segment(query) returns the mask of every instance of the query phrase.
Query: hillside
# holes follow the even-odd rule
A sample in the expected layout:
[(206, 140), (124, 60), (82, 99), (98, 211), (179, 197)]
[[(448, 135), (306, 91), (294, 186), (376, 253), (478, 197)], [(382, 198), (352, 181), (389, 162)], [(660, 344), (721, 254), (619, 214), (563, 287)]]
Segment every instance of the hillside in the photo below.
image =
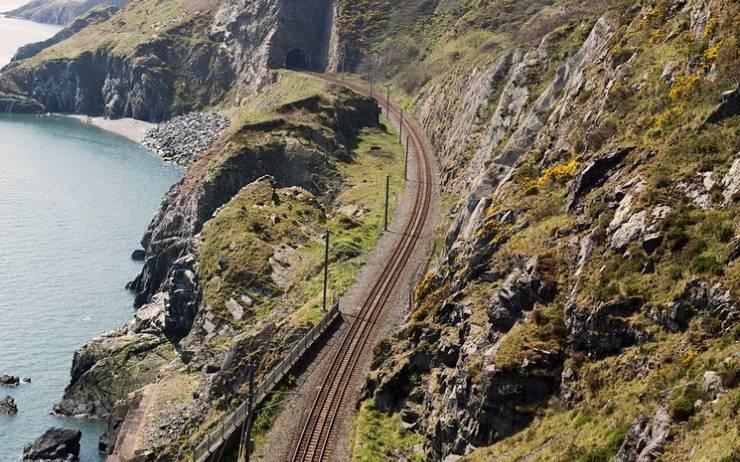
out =
[[(740, 461), (740, 242), (737, 217), (740, 186), (740, 4), (732, 0), (403, 0), (185, 0), (133, 0), (108, 19), (87, 26), (0, 73), (0, 111), (61, 111), (160, 121), (178, 114), (207, 109), (223, 112), (233, 121), (227, 135), (189, 169), (185, 179), (169, 193), (143, 240), (148, 260), (133, 284), (139, 308), (133, 323), (93, 341), (76, 355), (71, 385), (58, 411), (109, 417), (113, 433), (129, 409), (153, 393), (161, 403), (150, 422), (149, 460), (177, 460), (244, 392), (243, 364), (259, 354), (261, 374), (320, 316), (317, 303), (321, 229), (326, 226), (340, 235), (336, 258), (341, 289), (348, 287), (374, 241), (380, 221), (378, 202), (362, 204), (370, 212), (342, 217), (345, 207), (376, 196), (377, 179), (400, 166), (396, 135), (378, 121), (378, 108), (370, 100), (277, 67), (350, 72), (349, 80), (386, 84), (430, 138), (441, 170), (442, 210), (427, 276), (416, 286), (409, 314), (392, 336), (375, 345), (373, 366), (353, 424), (352, 458), (359, 461), (417, 460)], [(97, 388), (100, 379), (122, 369), (136, 380)], [(261, 431), (269, 431), (269, 415), (261, 421)]]
[(740, 457), (738, 363), (740, 359), (737, 263), (736, 180), (740, 140), (738, 81), (738, 4), (728, 1), (588, 2), (404, 2), (405, 8), (366, 2), (345, 2), (357, 71), (389, 79), (431, 136), (442, 164), (450, 225), (440, 232), (443, 243), (427, 278), (416, 289), (417, 304), (395, 337), (376, 347), (376, 368), (367, 382), (368, 400), (358, 417), (355, 451), (361, 461), (417, 453), (420, 441), (428, 460), (452, 460), (467, 454), (473, 460), (649, 460), (662, 453), (662, 460), (736, 460)]
[(114, 7), (119, 8), (127, 3), (128, 0), (34, 0), (18, 8), (5, 12), (7, 16), (38, 22), (59, 25), (69, 25), (78, 17), (97, 7)]

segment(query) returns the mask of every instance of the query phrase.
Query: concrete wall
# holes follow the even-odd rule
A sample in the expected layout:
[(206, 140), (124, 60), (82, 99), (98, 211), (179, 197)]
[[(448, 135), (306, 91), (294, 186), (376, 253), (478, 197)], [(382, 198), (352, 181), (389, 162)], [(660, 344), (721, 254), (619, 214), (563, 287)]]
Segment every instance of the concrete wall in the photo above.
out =
[(298, 48), (304, 50), (310, 58), (308, 69), (315, 71), (322, 71), (326, 68), (328, 59), (328, 51), (331, 33), (333, 14), (333, 0), (280, 0), (279, 24), (276, 33), (271, 42), (270, 53), (268, 64), (269, 68), (279, 68), (284, 67), (286, 55), (292, 50)]

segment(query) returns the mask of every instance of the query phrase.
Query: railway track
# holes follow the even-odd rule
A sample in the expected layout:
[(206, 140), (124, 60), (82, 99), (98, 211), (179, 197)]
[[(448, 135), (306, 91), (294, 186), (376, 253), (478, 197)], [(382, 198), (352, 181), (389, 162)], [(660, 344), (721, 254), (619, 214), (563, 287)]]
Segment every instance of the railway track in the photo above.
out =
[[(381, 98), (376, 98), (381, 107), (385, 107), (390, 120), (402, 124), (401, 128), (409, 137), (410, 153), (416, 160), (415, 178), (418, 186), (415, 191), (414, 204), (410, 217), (406, 221), (395, 245), (386, 269), (371, 287), (357, 315), (353, 319), (333, 359), (321, 386), (317, 393), (300, 435), (290, 455), (293, 462), (327, 461), (333, 448), (338, 417), (347, 391), (354, 377), (358, 360), (367, 346), (368, 340), (385, 305), (395, 288), (399, 277), (406, 268), (427, 221), (432, 200), (432, 171), (426, 147), (418, 129), (411, 120), (402, 118), (400, 108), (392, 103), (385, 105)], [(370, 92), (359, 84), (344, 81), (337, 76), (325, 74), (310, 74), (334, 85), (345, 87), (369, 97)]]

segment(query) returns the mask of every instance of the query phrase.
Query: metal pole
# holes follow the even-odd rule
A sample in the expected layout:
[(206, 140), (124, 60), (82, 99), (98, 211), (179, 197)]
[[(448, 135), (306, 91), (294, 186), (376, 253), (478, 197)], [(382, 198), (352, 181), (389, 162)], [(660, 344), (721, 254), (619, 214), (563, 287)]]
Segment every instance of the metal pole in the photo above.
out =
[(405, 159), (404, 174), (404, 180), (408, 180), (408, 167), (409, 147), (409, 136), (407, 136), (406, 139)]
[(384, 226), (384, 230), (386, 231), (388, 230), (388, 226), (389, 204), (389, 199), (390, 181), (390, 177), (389, 174), (386, 178), (386, 192), (385, 203)]
[(251, 438), (252, 427), (254, 419), (253, 420), (254, 408), (254, 383), (256, 363), (252, 362), (249, 369), (249, 383), (248, 408), (246, 438), (246, 445), (245, 458), (246, 462), (250, 462), (250, 454), (252, 449)]
[(399, 143), (402, 143), (403, 126), (404, 114), (403, 109), (401, 109), (400, 113), (399, 132)]
[(324, 274), (323, 297), (323, 311), (326, 312), (327, 310), (327, 300), (328, 278), (329, 252), (330, 234), (328, 230), (327, 230), (325, 238), (325, 257)]
[(390, 119), (390, 84), (387, 84), (386, 87), (387, 90), (386, 95), (386, 112), (389, 119)]

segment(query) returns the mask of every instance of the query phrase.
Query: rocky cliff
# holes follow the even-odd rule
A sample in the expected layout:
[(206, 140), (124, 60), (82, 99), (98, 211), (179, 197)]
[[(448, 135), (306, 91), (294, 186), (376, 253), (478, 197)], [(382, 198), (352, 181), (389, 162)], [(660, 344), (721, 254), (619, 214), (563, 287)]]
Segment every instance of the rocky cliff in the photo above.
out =
[(259, 366), (258, 377), (279, 361), (321, 315), (321, 284), (324, 230), (329, 228), (336, 242), (330, 256), (335, 271), (331, 288), (339, 294), (348, 288), (374, 242), (382, 219), (382, 181), (377, 180), (403, 161), (396, 135), (379, 126), (379, 109), (371, 100), (290, 74), (274, 74), (274, 84), (247, 108), (231, 113), (232, 124), (222, 139), (189, 167), (184, 179), (170, 190), (142, 241), (146, 256), (142, 272), (129, 286), (137, 293), (135, 317), (127, 325), (96, 338), (75, 352), (70, 384), (55, 411), (60, 414), (110, 419), (109, 429), (101, 441), (101, 448), (111, 453), (125, 420), (141, 413), (147, 437), (137, 438), (136, 450), (146, 454), (146, 460), (180, 460), (216, 422), (216, 418), (246, 399), (244, 364), (256, 360)]
[(120, 8), (126, 4), (128, 0), (34, 0), (20, 7), (10, 11), (4, 12), (7, 16), (38, 22), (59, 25), (70, 25), (79, 17), (96, 8), (105, 9), (108, 7)]
[(730, 0), (654, 0), (449, 2), (440, 0), (372, 1), (212, 0), (200, 3), (134, 0), (108, 19), (91, 25), (0, 72), (0, 110), (79, 112), (160, 120), (191, 110), (219, 106), (233, 119), (226, 136), (191, 166), (186, 177), (167, 196), (143, 240), (147, 261), (132, 285), (138, 309), (131, 323), (90, 343), (77, 352), (67, 393), (57, 412), (111, 417), (107, 449), (127, 414), (145, 405), (148, 419), (141, 449), (151, 459), (178, 459), (244, 392), (242, 366), (258, 355), (263, 373), (316, 318), (321, 231), (326, 227), (344, 234), (334, 256), (343, 274), (353, 274), (372, 241), (359, 231), (379, 224), (376, 204), (344, 208), (370, 196), (355, 189), (388, 164), (370, 156), (389, 135), (376, 127), (377, 109), (371, 102), (288, 73), (270, 73), (269, 67), (346, 69), (384, 84), (418, 119), (431, 140), (442, 170), (444, 218), (429, 274), (416, 289), (412, 311), (393, 337), (380, 343), (355, 426), (354, 456), (359, 460), (672, 460), (737, 460), (738, 456), (740, 329), (737, 202), (740, 183), (738, 3)]
[(150, 121), (162, 121), (175, 115), (220, 104), (229, 106), (241, 104), (246, 96), (269, 82), (268, 69), (284, 67), (293, 55), (291, 67), (319, 70), (324, 68), (328, 51), (332, 12), (329, 0), (315, 0), (302, 6), (292, 0), (261, 0), (254, 2), (235, 0), (212, 0), (184, 4), (173, 0), (162, 2), (140, 0), (126, 5), (108, 21), (96, 15), (93, 21), (75, 23), (64, 31), (61, 36), (21, 52), (14, 64), (0, 73), (0, 112), (61, 112), (100, 115), (113, 118), (130, 117)]
[[(376, 347), (376, 366), (367, 383), (368, 406), (363, 406), (358, 422), (376, 427), (357, 430), (356, 455), (373, 446), (383, 457), (418, 457), (417, 439), (393, 437), (388, 431), (422, 436), (424, 457), (434, 460), (519, 460), (524, 457), (557, 460), (651, 460), (661, 453), (669, 460), (734, 460), (738, 455), (738, 368), (740, 331), (736, 272), (735, 167), (740, 151), (736, 75), (740, 67), (736, 22), (740, 11), (733, 1), (663, 1), (649, 2), (556, 2), (555, 7), (536, 1), (463, 8), (440, 2), (411, 2), (400, 11), (369, 2), (340, 2), (340, 21), (354, 26), (342, 36), (354, 53), (358, 72), (386, 76), (413, 110), (432, 139), (442, 166), (450, 217), (433, 270), (416, 291), (417, 303), (397, 335)], [(431, 33), (413, 27), (422, 22)]]

